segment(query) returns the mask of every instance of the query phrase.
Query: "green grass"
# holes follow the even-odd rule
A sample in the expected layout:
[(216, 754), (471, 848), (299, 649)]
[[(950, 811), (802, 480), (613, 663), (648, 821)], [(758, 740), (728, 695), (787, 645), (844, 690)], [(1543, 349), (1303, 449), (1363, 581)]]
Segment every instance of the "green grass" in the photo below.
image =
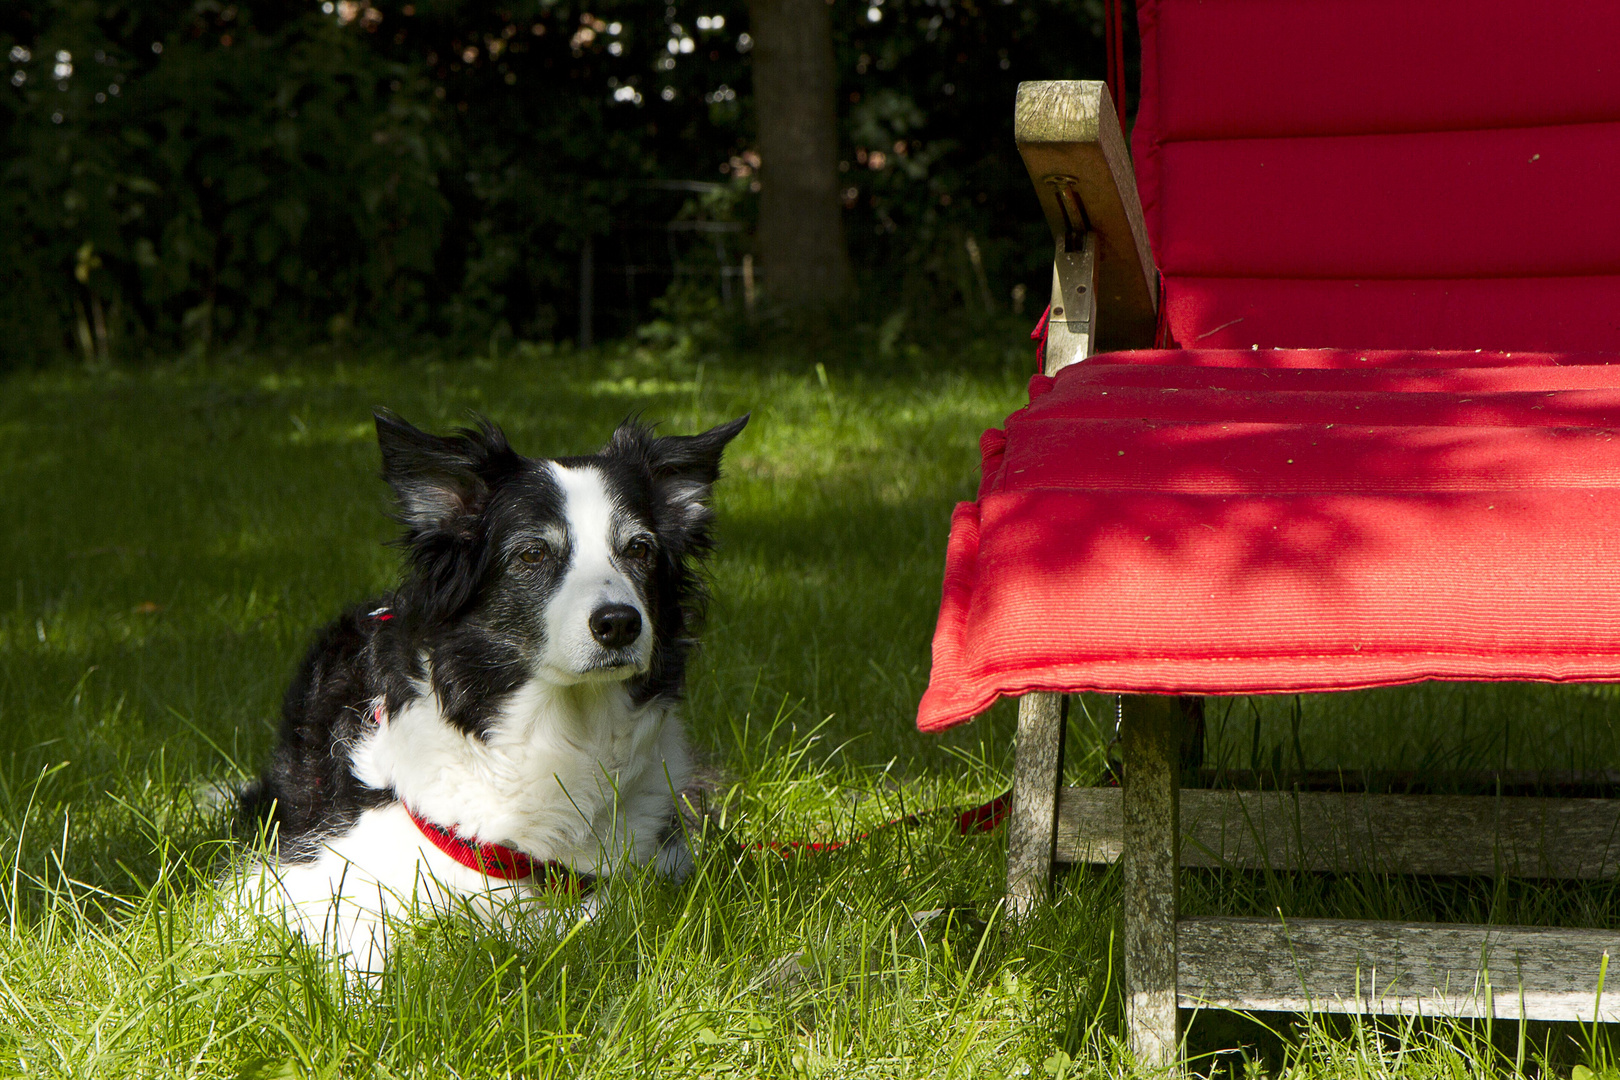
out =
[[(1011, 333), (905, 357), (851, 354), (820, 368), (808, 355), (714, 355), (622, 349), (445, 362), (253, 361), (91, 377), (61, 370), (0, 381), (0, 566), (0, 754), (0, 1074), (71, 1076), (1116, 1076), (1131, 1070), (1119, 1037), (1119, 980), (1111, 955), (1118, 885), (1112, 872), (1075, 870), (1029, 926), (1004, 932), (996, 904), (1003, 867), (1000, 837), (958, 838), (942, 819), (828, 855), (786, 861), (746, 854), (761, 839), (844, 837), (919, 807), (976, 801), (1004, 788), (1010, 771), (1009, 707), (942, 738), (915, 733), (950, 508), (976, 486), (978, 434), (1020, 401), (1028, 353)], [(368, 411), (380, 403), (438, 429), (486, 412), (529, 454), (587, 451), (631, 412), (687, 432), (752, 409), (717, 495), (721, 521), (711, 618), (690, 683), (689, 729), (721, 780), (695, 878), (679, 888), (645, 879), (614, 891), (595, 923), (501, 938), (450, 918), (422, 922), (379, 983), (347, 982), (303, 945), (268, 928), (234, 928), (213, 883), (229, 861), (222, 797), (270, 747), (280, 693), (310, 632), (345, 603), (388, 586), (395, 565)], [(1579, 687), (1423, 688), (1300, 702), (1297, 743), (1292, 699), (1215, 704), (1210, 751), (1221, 761), (1335, 766), (1564, 767), (1615, 763), (1620, 701)], [(1185, 910), (1620, 925), (1612, 887), (1187, 873)], [(1191, 1041), (1207, 1067), (1300, 1075), (1463, 1075), (1514, 1067), (1517, 1031), (1461, 1025), (1394, 1026), (1199, 1017)], [(1529, 1031), (1529, 1069), (1605, 1061), (1574, 1027)], [(1100, 700), (1074, 714), (1070, 777), (1095, 780), (1107, 749)]]

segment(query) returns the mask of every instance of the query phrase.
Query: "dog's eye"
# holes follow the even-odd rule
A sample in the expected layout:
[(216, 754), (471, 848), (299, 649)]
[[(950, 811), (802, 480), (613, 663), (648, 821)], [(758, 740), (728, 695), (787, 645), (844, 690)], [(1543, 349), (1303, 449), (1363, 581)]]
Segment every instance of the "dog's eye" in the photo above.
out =
[(537, 565), (549, 558), (551, 554), (550, 549), (543, 545), (531, 545), (521, 550), (518, 554), (519, 561), (529, 565)]
[(654, 553), (653, 545), (647, 540), (638, 538), (631, 541), (624, 548), (624, 556), (631, 560), (640, 562), (651, 559)]

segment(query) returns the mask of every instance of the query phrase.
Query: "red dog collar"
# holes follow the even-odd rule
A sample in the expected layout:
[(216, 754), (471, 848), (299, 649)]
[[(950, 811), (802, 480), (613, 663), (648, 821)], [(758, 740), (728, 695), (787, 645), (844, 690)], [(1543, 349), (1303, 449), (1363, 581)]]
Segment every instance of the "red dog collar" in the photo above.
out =
[(541, 879), (548, 887), (577, 893), (585, 890), (587, 883), (579, 877), (565, 864), (554, 861), (538, 862), (523, 852), (501, 844), (482, 842), (459, 835), (455, 830), (426, 820), (406, 806), (406, 811), (417, 828), (439, 849), (459, 864), (490, 877), (507, 880)]

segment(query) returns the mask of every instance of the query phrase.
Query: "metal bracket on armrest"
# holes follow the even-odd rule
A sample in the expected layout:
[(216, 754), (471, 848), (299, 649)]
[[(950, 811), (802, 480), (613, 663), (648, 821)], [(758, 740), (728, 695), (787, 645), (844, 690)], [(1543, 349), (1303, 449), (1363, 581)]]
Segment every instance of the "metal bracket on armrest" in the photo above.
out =
[(1053, 281), (1047, 336), (1044, 373), (1051, 376), (1070, 364), (1084, 360), (1094, 352), (1096, 304), (1096, 233), (1088, 231), (1084, 234), (1078, 251), (1068, 252), (1060, 242), (1055, 253)]
[[(1093, 81), (1023, 82), (1019, 85), (1014, 128), (1020, 150), (1056, 242), (1052, 322), (1048, 345), (1048, 373), (1099, 350), (1152, 347), (1157, 324), (1157, 275), (1128, 151), (1106, 84)], [(1078, 308), (1085, 317), (1083, 329), (1074, 323), (1076, 288), (1084, 283), (1090, 300)], [(1052, 351), (1062, 331), (1067, 332), (1069, 347), (1054, 368)], [(1082, 266), (1088, 259), (1094, 268), (1088, 273)]]

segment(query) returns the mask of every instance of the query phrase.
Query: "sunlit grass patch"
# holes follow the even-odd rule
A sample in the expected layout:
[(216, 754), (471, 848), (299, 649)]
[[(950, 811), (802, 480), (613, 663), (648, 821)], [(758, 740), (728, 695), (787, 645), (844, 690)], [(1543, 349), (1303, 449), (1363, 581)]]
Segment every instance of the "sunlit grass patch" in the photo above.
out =
[[(91, 377), (60, 371), (9, 378), (0, 399), (0, 515), (13, 524), (0, 545), (0, 761), (0, 1071), (63, 1076), (1112, 1076), (1130, 1072), (1120, 1033), (1120, 979), (1113, 953), (1117, 876), (1075, 868), (1027, 926), (1008, 928), (998, 907), (1004, 855), (1000, 836), (959, 836), (949, 812), (885, 828), (917, 810), (977, 804), (1005, 789), (1010, 775), (1010, 705), (942, 738), (915, 734), (951, 507), (976, 489), (979, 433), (1020, 403), (1029, 360), (1022, 349), (966, 341), (956, 350), (905, 361), (753, 354), (697, 357), (628, 349), (575, 354), (523, 349), (500, 360), (199, 365)], [(368, 413), (378, 404), (440, 431), (484, 412), (533, 455), (590, 451), (632, 412), (681, 433), (752, 411), (717, 490), (720, 534), (709, 623), (691, 673), (686, 714), (711, 782), (696, 875), (684, 886), (634, 878), (610, 890), (594, 922), (499, 934), (451, 917), (417, 923), (385, 976), (355, 981), (273, 926), (231, 930), (217, 883), (230, 866), (229, 795), (269, 749), (284, 685), (311, 632), (344, 605), (389, 587), (395, 558)], [(1233, 767), (1564, 768), (1614, 763), (1620, 699), (1570, 687), (1420, 687), (1371, 695), (1211, 703), (1210, 760)], [(1614, 926), (1613, 886), (1189, 872), (1182, 898), (1188, 912), (1464, 919)], [(1515, 1068), (1515, 1035), (1458, 1025), (1273, 1024), (1279, 1031), (1203, 1016), (1194, 1025), (1194, 1051), (1240, 1048), (1205, 1063), (1306, 1076), (1446, 1076)], [(1101, 777), (1113, 735), (1111, 702), (1088, 695), (1072, 713), (1067, 774), (1078, 783)], [(1601, 1049), (1567, 1028), (1536, 1028), (1524, 1061), (1602, 1063)], [(869, 839), (827, 854), (781, 855), (772, 841), (849, 839)]]

